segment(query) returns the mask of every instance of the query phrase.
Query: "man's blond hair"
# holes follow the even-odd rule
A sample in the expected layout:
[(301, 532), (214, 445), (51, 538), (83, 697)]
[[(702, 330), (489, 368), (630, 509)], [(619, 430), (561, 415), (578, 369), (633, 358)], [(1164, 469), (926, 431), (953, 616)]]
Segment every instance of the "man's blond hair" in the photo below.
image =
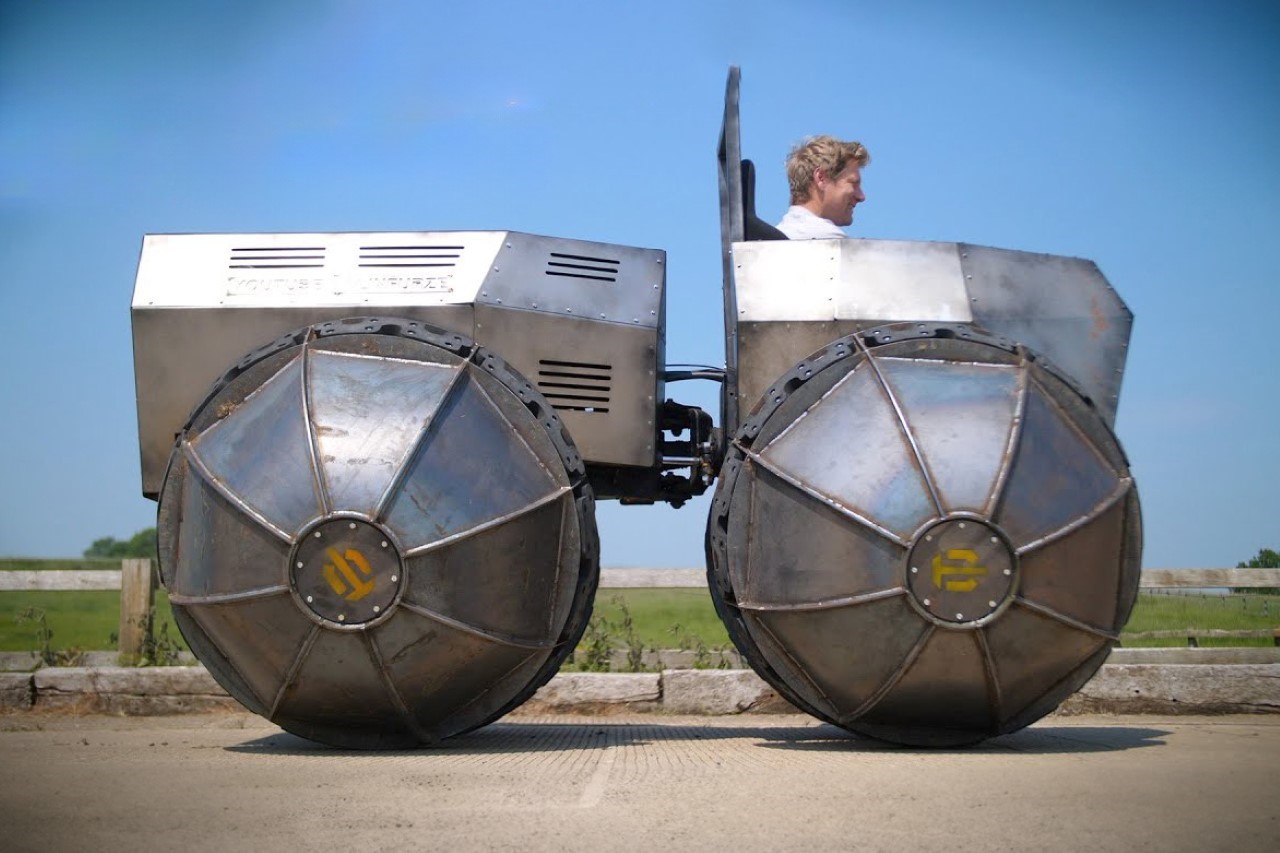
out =
[(791, 192), (791, 205), (801, 204), (809, 199), (815, 171), (820, 168), (829, 178), (834, 179), (852, 162), (861, 167), (870, 163), (870, 156), (865, 146), (858, 141), (841, 141), (827, 134), (807, 138), (798, 144), (790, 152), (785, 164)]

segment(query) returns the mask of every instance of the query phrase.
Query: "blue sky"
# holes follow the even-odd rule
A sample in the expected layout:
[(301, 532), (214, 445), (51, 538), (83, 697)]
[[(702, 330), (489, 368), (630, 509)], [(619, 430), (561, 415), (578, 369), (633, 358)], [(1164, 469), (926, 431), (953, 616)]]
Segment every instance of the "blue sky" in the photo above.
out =
[[(1280, 15), (1270, 3), (1108, 2), (571, 2), (462, 4), (421, 2), (6, 2), (0, 4), (0, 309), (5, 322), (0, 379), (0, 555), (74, 556), (100, 535), (123, 537), (154, 523), (154, 504), (141, 498), (128, 309), (140, 240), (147, 232), (507, 229), (665, 249), (668, 253), (668, 360), (722, 363), (715, 149), (727, 65), (743, 67), (743, 147), (759, 168), (758, 209), (775, 220), (787, 206), (781, 163), (793, 141), (817, 131), (863, 140), (873, 152), (853, 236), (953, 240), (1091, 258), (1137, 315), (1117, 425), (1143, 496), (1147, 567), (1226, 566), (1280, 543), (1276, 319), (1280, 314), (1280, 254), (1269, 241), (1280, 229)], [(605, 565), (700, 566), (706, 498), (680, 510), (602, 506), (600, 520)], [(715, 392), (683, 384), (677, 397), (711, 407)]]

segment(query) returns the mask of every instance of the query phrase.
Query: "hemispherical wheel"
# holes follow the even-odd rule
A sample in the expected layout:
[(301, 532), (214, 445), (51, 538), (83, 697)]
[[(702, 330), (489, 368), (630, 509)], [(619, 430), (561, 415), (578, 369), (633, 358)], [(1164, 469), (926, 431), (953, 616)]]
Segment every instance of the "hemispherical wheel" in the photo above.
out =
[(1031, 353), (965, 326), (899, 324), (843, 338), (811, 356), (775, 383), (741, 427), (728, 453), (708, 525), (708, 569), (714, 600), (738, 647), (762, 676), (802, 709), (851, 729), (907, 744), (936, 745), (972, 742), (1026, 725), (1054, 708), (1098, 669), (1133, 606), (1140, 568), (1141, 530), (1136, 489), (1115, 436), (1085, 398)]
[(247, 356), (216, 385), (177, 440), (161, 496), (159, 518), (161, 570), (179, 626), (193, 651), (222, 685), (245, 706), (302, 736), (345, 746), (372, 747), (432, 742), (491, 721), (522, 702), (552, 675), (584, 630), (599, 574), (593, 506), (581, 460), (546, 400), (499, 358), (458, 335), (408, 320), (360, 319), (308, 327)]

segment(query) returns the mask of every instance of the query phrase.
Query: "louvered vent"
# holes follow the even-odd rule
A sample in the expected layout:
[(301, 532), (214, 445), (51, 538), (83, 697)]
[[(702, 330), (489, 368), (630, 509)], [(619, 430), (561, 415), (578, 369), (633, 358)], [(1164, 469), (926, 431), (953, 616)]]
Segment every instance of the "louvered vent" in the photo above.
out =
[(616, 259), (601, 258), (551, 252), (545, 274), (551, 276), (567, 277), (612, 282), (617, 280), (620, 261)]
[(611, 365), (555, 360), (539, 360), (537, 387), (555, 409), (582, 412), (608, 413), (611, 391)]
[(320, 268), (325, 265), (325, 247), (312, 247), (255, 247), (233, 248), (231, 252), (229, 267), (233, 269), (277, 269)]
[(416, 245), (407, 246), (360, 246), (359, 267), (433, 268), (456, 266), (464, 246)]

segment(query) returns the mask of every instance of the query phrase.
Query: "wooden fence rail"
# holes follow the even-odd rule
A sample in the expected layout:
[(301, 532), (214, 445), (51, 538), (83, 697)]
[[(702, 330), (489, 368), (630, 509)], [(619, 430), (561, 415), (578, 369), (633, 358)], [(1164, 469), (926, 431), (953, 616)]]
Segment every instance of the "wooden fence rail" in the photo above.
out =
[[(155, 595), (156, 579), (152, 561), (147, 559), (126, 559), (119, 570), (0, 570), (0, 591), (121, 590), (119, 649), (122, 658), (133, 661), (142, 653)], [(1141, 574), (1140, 587), (1144, 589), (1230, 588), (1280, 588), (1280, 569), (1219, 569), (1146, 569)], [(601, 571), (600, 588), (706, 588), (706, 571), (698, 568), (606, 568)], [(1280, 627), (1273, 631), (1246, 631), (1192, 630), (1148, 632), (1124, 635), (1132, 639), (1186, 637), (1190, 646), (1197, 647), (1199, 638), (1276, 636), (1276, 645), (1280, 647)]]
[(1268, 629), (1243, 630), (1201, 629), (1165, 630), (1128, 633), (1122, 634), (1122, 641), (1152, 639), (1185, 639), (1189, 648), (1198, 648), (1200, 639), (1273, 639), (1275, 646), (1280, 647), (1280, 628)]
[(133, 663), (142, 655), (154, 602), (156, 583), (153, 561), (149, 559), (124, 559), (119, 570), (20, 570), (0, 571), (0, 591), (66, 591), (71, 590), (104, 591), (120, 590), (121, 596), (118, 636), (118, 649), (123, 663)]
[(17, 570), (0, 572), (0, 591), (22, 591), (26, 590), (43, 591), (106, 591), (122, 589), (122, 569), (119, 570)]
[[(1198, 569), (1146, 569), (1141, 572), (1140, 586), (1145, 589), (1210, 588), (1280, 588), (1280, 569), (1252, 569), (1204, 568)], [(695, 568), (606, 568), (601, 571), (600, 587), (608, 588), (706, 588), (706, 570)]]
[(1141, 574), (1140, 587), (1146, 589), (1206, 588), (1263, 588), (1280, 587), (1280, 569), (1144, 569)]

